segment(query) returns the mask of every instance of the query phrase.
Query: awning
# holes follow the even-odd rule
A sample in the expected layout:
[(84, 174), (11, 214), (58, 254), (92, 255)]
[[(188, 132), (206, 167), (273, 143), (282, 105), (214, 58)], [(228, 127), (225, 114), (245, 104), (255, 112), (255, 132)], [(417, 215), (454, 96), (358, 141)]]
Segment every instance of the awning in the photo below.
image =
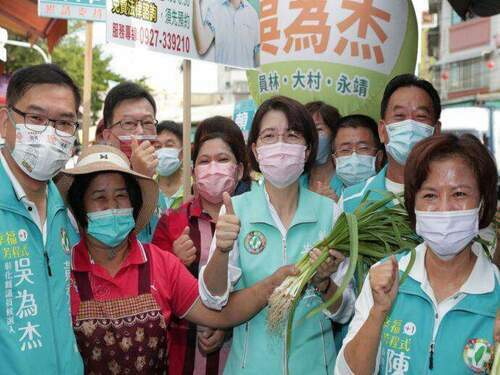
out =
[(50, 53), (59, 40), (67, 33), (67, 21), (62, 19), (44, 18), (38, 16), (36, 0), (0, 0), (0, 26), (15, 34), (21, 35), (33, 44), (39, 39), (46, 39), (49, 52)]
[(471, 11), (475, 14), (482, 17), (487, 17), (495, 15), (500, 13), (500, 0), (449, 0), (449, 2), (457, 13), (464, 19), (468, 11)]

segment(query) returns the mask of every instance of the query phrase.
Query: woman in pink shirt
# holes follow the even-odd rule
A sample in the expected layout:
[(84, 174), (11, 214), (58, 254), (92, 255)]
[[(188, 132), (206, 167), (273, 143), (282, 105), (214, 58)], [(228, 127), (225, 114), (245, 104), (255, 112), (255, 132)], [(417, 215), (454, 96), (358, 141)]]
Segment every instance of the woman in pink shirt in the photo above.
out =
[(205, 308), (199, 301), (197, 281), (173, 254), (158, 249), (154, 245), (142, 244), (136, 239), (136, 235), (148, 222), (156, 207), (158, 188), (154, 180), (132, 171), (126, 156), (116, 148), (98, 145), (85, 149), (74, 168), (64, 171), (58, 183), (58, 187), (73, 213), (80, 228), (81, 240), (73, 249), (70, 295), (74, 330), (87, 373), (102, 374), (134, 373), (139, 374), (167, 374), (167, 328), (173, 315), (198, 324), (224, 328), (239, 324), (248, 319), (264, 307), (271, 292), (286, 276), (294, 272), (293, 267), (286, 267), (256, 286), (237, 293), (225, 310), (217, 312)]

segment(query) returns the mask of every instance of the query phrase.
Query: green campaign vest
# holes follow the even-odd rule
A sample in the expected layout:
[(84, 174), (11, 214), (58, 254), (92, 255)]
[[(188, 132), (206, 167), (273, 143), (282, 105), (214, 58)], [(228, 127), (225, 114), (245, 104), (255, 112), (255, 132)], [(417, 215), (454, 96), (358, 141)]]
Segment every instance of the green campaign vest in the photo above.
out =
[(0, 180), (3, 184), (0, 193), (0, 370), (1, 374), (83, 374), (83, 366), (73, 333), (70, 310), (70, 254), (72, 246), (77, 242), (78, 236), (70, 222), (62, 199), (55, 185), (51, 181), (48, 186), (47, 217), (47, 241), (44, 247), (42, 234), (24, 205), (17, 197), (2, 164), (0, 162)]
[[(265, 197), (264, 184), (253, 184), (251, 191), (233, 198), (234, 209), (241, 222), (241, 227), (238, 239), (239, 255), (239, 266), (243, 273), (237, 285), (237, 290), (248, 287), (270, 275), (280, 267), (298, 261), (302, 254), (321, 238), (330, 232), (333, 224), (333, 201), (303, 188), (299, 188), (299, 200), (296, 214), (285, 238), (282, 237), (272, 217)], [(331, 322), (323, 313), (309, 319), (303, 319), (308, 311), (322, 302), (321, 297), (310, 287), (298, 305), (294, 321), (294, 329), (289, 357), (289, 375), (312, 374), (332, 374), (336, 354), (333, 341)], [(281, 337), (270, 335), (267, 329), (267, 309), (264, 309), (248, 322), (235, 328), (233, 332), (233, 342), (225, 370), (225, 374), (285, 374), (285, 340)]]
[(500, 304), (500, 286), (497, 278), (493, 292), (482, 294), (469, 294), (465, 297), (445, 315), (437, 331), (431, 365), (430, 349), (435, 321), (435, 312), (432, 302), (421, 288), (420, 283), (409, 276), (401, 286), (390, 314), (384, 323), (381, 335), (381, 359), (378, 373), (386, 375), (398, 374), (411, 375), (436, 374), (451, 374), (456, 375), (473, 373), (466, 364), (464, 360), (464, 349), (469, 340), (476, 339), (485, 339), (490, 343), (494, 343), (493, 332), (496, 310)]

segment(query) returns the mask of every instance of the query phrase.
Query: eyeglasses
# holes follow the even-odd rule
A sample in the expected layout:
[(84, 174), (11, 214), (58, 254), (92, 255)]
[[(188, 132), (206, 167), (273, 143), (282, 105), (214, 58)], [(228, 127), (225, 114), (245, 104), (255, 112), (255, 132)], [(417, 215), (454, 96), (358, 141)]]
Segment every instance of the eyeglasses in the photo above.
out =
[[(69, 137), (74, 135), (79, 127), (79, 122), (71, 120), (55, 119), (51, 119), (44, 115), (36, 113), (30, 113), (24, 112), (18, 109), (13, 106), (9, 106), (10, 110), (23, 117), (25, 127), (32, 131), (41, 133), (44, 132), (50, 123), (54, 127), (56, 134), (62, 137)], [(39, 126), (44, 126), (43, 130), (40, 130)]]
[(294, 130), (288, 130), (284, 133), (280, 133), (277, 131), (270, 130), (265, 130), (260, 134), (258, 138), (262, 143), (267, 144), (273, 144), (278, 142), (280, 137), (281, 137), (284, 143), (293, 144), (302, 144), (306, 141), (301, 133)]
[(347, 146), (342, 147), (337, 150), (334, 154), (335, 156), (340, 157), (348, 156), (353, 155), (351, 154), (355, 152), (359, 155), (368, 155), (370, 156), (378, 151), (378, 149), (368, 146), (369, 145), (360, 144), (355, 147)]
[(158, 123), (158, 120), (154, 119), (135, 120), (131, 119), (125, 119), (127, 120), (122, 120), (118, 121), (110, 126), (113, 127), (119, 125), (121, 129), (129, 131), (134, 131), (139, 125), (140, 124), (144, 130), (152, 132), (154, 132)]

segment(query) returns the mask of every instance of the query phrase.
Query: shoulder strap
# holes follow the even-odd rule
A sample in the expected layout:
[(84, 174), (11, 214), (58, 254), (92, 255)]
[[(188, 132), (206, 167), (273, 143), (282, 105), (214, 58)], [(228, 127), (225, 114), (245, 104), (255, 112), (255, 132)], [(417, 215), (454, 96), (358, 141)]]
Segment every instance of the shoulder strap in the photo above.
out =
[(152, 265), (153, 261), (152, 259), (151, 252), (149, 244), (143, 244), (139, 243), (145, 253), (147, 258), (146, 262), (139, 266), (138, 285), (138, 295), (150, 293)]
[(94, 299), (94, 298), (89, 278), (89, 272), (82, 272), (74, 271), (73, 273), (78, 293), (81, 301), (89, 301)]

